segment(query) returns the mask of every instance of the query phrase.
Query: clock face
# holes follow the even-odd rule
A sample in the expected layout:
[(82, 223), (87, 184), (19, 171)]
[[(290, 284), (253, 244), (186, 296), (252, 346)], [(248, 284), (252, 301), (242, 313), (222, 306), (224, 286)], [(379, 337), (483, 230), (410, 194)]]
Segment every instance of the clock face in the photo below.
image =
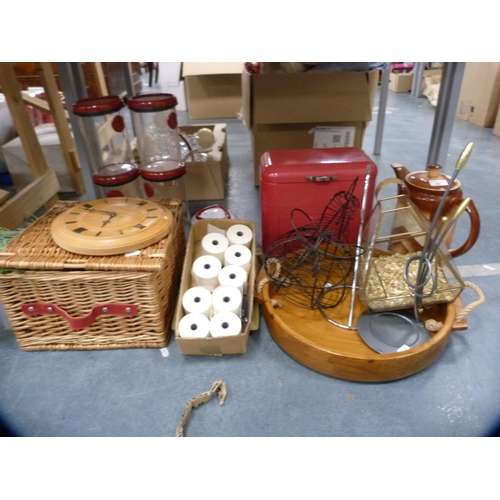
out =
[(159, 241), (168, 234), (173, 220), (173, 216), (170, 210), (155, 202), (134, 198), (113, 197), (83, 202), (58, 215), (52, 223), (51, 228), (52, 237), (55, 243), (66, 250), (79, 254), (100, 256), (120, 254), (143, 248)]

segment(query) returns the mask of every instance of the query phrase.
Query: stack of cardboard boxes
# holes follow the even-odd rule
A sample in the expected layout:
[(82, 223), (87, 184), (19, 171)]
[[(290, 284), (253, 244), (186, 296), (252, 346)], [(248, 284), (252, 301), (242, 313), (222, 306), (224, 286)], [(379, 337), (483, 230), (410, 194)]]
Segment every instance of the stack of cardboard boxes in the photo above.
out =
[[(390, 72), (389, 79), (389, 84), (388, 89), (393, 92), (397, 93), (401, 93), (410, 92), (412, 89), (414, 75), (413, 71), (395, 70)], [(432, 77), (440, 77), (442, 74), (442, 69), (437, 68), (435, 69), (430, 69), (424, 70), (423, 76), (422, 87), (422, 91), (425, 84), (426, 84), (426, 80)]]
[(372, 118), (372, 111), (380, 75), (378, 70), (366, 72), (350, 72), (346, 71), (252, 74), (244, 70), (242, 76), (243, 107), (242, 114), (244, 122), (251, 134), (253, 152), (255, 185), (260, 186), (260, 159), (263, 153), (272, 150), (323, 147), (362, 147), (365, 129)]
[(251, 134), (255, 181), (255, 185), (260, 185), (259, 159), (264, 152), (275, 149), (288, 149), (322, 147), (361, 147), (365, 129), (372, 118), (372, 111), (380, 75), (378, 70), (368, 72), (358, 71), (275, 73), (249, 74), (242, 63), (185, 63), (183, 65), (182, 74), (185, 84), (188, 113), (191, 119), (235, 118), (241, 115)]

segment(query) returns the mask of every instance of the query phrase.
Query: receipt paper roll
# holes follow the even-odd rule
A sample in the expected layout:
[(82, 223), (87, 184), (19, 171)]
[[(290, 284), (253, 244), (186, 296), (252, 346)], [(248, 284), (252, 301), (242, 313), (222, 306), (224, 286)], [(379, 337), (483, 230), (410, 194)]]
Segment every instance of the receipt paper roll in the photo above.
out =
[(195, 260), (192, 267), (192, 275), (194, 283), (198, 286), (218, 286), (218, 275), (222, 268), (221, 261), (216, 257), (212, 255), (202, 255)]
[(206, 316), (200, 313), (191, 313), (182, 317), (179, 322), (178, 331), (180, 337), (197, 338), (202, 338), (207, 337), (210, 331), (210, 319)]
[(201, 286), (196, 286), (185, 291), (182, 298), (182, 304), (185, 314), (194, 313), (199, 313), (203, 314), (209, 318), (211, 317), (212, 303), (212, 293), (208, 289)]
[(219, 285), (224, 286), (232, 286), (237, 288), (243, 292), (243, 287), (246, 282), (248, 277), (248, 273), (244, 268), (240, 266), (229, 265), (222, 268), (218, 276)]
[(214, 315), (210, 321), (210, 333), (213, 337), (217, 337), (232, 336), (237, 335), (241, 332), (242, 324), (239, 316), (233, 313), (229, 312), (221, 312)]
[(201, 242), (203, 255), (212, 255), (216, 257), (223, 263), (224, 255), (225, 250), (229, 247), (229, 242), (226, 236), (222, 234), (218, 233), (209, 233), (203, 237)]
[(253, 231), (249, 227), (242, 224), (236, 224), (229, 227), (226, 232), (226, 236), (228, 240), (230, 245), (242, 245), (250, 248), (251, 243), (253, 238)]
[(240, 314), (242, 299), (242, 292), (238, 288), (227, 286), (218, 286), (212, 293), (212, 310), (214, 315), (220, 312), (232, 312), (238, 315)]
[(224, 266), (232, 265), (236, 265), (244, 268), (247, 273), (249, 273), (251, 268), (252, 260), (252, 253), (250, 249), (242, 245), (230, 245), (227, 249), (224, 254)]

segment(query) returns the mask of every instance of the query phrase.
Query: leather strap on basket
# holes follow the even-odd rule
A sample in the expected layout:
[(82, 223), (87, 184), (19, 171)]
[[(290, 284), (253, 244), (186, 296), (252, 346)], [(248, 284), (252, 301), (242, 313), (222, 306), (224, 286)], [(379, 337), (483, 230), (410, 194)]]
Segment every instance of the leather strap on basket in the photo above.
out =
[(28, 316), (44, 314), (55, 314), (66, 318), (72, 330), (80, 330), (92, 326), (97, 317), (103, 315), (136, 316), (138, 311), (137, 306), (130, 304), (121, 304), (113, 303), (97, 305), (93, 307), (88, 315), (78, 318), (73, 317), (61, 308), (55, 304), (47, 303), (29, 303), (21, 306), (23, 312)]

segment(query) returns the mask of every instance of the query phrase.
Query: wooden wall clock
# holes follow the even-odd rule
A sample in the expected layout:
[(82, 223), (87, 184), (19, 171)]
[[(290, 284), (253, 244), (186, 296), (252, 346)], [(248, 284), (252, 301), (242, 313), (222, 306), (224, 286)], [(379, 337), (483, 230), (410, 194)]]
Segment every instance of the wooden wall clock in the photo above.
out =
[(167, 235), (173, 222), (173, 215), (170, 210), (155, 202), (134, 198), (111, 197), (83, 202), (70, 208), (56, 217), (51, 224), (51, 234), (55, 243), (62, 248), (71, 252), (87, 255), (100, 256), (123, 254), (135, 250), (141, 249), (157, 242)]

